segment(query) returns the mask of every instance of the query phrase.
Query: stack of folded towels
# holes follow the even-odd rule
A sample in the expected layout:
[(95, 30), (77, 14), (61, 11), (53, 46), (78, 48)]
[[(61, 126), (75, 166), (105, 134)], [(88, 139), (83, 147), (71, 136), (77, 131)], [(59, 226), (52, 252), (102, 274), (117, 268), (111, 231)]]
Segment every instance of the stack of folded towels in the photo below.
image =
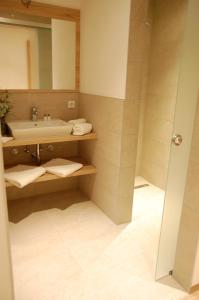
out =
[(69, 160), (58, 158), (57, 159), (53, 159), (46, 163), (42, 165), (42, 166), (48, 174), (49, 173), (53, 174), (59, 177), (66, 177), (70, 175), (76, 171), (82, 168), (84, 166), (80, 163), (74, 162)]
[(13, 137), (1, 137), (1, 140), (3, 144), (8, 142), (14, 139)]
[(59, 177), (66, 177), (70, 175), (76, 171), (82, 168), (84, 166), (80, 163), (74, 162), (69, 160), (57, 158), (58, 159), (53, 159), (39, 167), (30, 166), (24, 165), (18, 165), (14, 167), (10, 168), (5, 171), (4, 177), (6, 180), (14, 185), (19, 188), (22, 188), (32, 183), (41, 176), (45, 174), (46, 172), (49, 173), (53, 174)]
[(88, 123), (87, 123), (86, 119), (80, 118), (82, 119), (71, 120), (67, 123), (69, 123), (73, 125), (72, 134), (78, 136), (84, 135), (90, 133), (92, 130), (92, 124)]
[(22, 188), (29, 184), (33, 182), (38, 178), (44, 174), (45, 174), (45, 169), (42, 167), (38, 167), (23, 165), (20, 164), (16, 166), (8, 169), (5, 172), (4, 177), (6, 180), (14, 185), (19, 188)]

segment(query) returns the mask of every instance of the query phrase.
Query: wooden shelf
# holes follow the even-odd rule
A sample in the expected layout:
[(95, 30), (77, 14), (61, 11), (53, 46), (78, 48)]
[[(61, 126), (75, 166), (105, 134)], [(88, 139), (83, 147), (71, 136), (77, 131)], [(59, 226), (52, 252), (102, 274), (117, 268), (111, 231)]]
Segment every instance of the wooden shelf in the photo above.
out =
[[(49, 181), (62, 179), (66, 179), (70, 177), (82, 176), (87, 175), (96, 174), (97, 172), (96, 168), (94, 166), (90, 165), (84, 165), (81, 169), (68, 176), (63, 178), (64, 177), (59, 177), (55, 175), (47, 173), (37, 179), (34, 183), (43, 182)], [(14, 185), (8, 182), (6, 182), (6, 187), (14, 187)]]
[(89, 140), (94, 140), (97, 138), (96, 133), (92, 133), (81, 136), (68, 135), (64, 136), (56, 136), (44, 137), (21, 139), (15, 139), (6, 143), (2, 144), (3, 148), (14, 147), (31, 145), (42, 144), (56, 143), (65, 142), (71, 142)]

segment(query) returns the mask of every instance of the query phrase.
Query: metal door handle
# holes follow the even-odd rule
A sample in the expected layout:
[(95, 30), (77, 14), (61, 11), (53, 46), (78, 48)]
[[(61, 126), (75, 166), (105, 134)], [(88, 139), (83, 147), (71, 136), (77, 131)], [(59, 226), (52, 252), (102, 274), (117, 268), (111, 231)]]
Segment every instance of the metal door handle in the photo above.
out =
[(183, 140), (183, 139), (182, 135), (178, 134), (174, 134), (174, 135), (172, 139), (172, 143), (177, 146), (180, 146), (182, 144)]

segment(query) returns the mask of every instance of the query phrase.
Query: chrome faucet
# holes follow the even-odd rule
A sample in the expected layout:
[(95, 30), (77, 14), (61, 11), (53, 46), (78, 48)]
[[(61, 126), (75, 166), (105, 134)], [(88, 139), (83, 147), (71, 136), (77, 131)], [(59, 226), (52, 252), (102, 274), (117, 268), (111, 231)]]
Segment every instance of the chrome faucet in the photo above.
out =
[(35, 107), (32, 107), (32, 116), (31, 117), (32, 121), (37, 121), (38, 110), (37, 107), (33, 106)]

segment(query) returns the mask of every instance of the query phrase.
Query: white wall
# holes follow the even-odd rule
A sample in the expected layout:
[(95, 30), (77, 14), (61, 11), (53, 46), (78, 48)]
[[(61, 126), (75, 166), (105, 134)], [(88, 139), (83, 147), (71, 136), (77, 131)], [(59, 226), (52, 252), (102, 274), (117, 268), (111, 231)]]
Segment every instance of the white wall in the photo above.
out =
[(27, 53), (27, 40), (31, 40), (32, 62), (32, 87), (37, 88), (39, 83), (38, 76), (38, 45), (37, 32), (35, 29), (10, 25), (0, 24), (0, 89), (28, 89), (28, 76)]
[(2, 148), (0, 143), (0, 299), (3, 300), (11, 300), (15, 298), (13, 298), (13, 294), (12, 273), (10, 263), (10, 249), (8, 237), (8, 222), (7, 209), (6, 202), (5, 185), (3, 175), (3, 165)]
[(80, 90), (82, 93), (86, 93), (123, 99), (125, 98), (127, 66), (128, 46), (129, 25), (130, 17), (130, 10), (131, 0), (82, 0), (81, 5), (81, 56), (80, 79), (81, 77)]
[(53, 80), (53, 89), (75, 89), (75, 84), (76, 62), (76, 23), (74, 22), (52, 19), (52, 58)]

